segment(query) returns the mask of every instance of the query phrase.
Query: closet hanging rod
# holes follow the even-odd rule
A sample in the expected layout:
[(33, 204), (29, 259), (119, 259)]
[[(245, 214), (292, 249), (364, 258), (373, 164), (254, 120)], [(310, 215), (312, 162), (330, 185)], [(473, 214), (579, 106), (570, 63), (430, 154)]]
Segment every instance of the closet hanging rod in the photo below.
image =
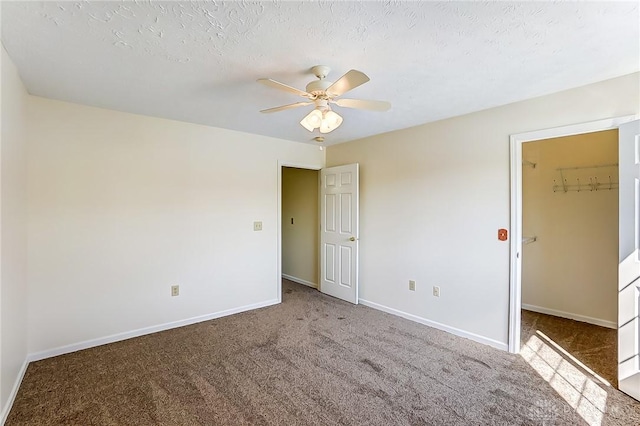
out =
[(605, 168), (618, 167), (618, 163), (614, 163), (616, 164), (610, 164), (591, 166), (587, 166), (569, 167), (557, 168), (556, 171), (571, 170), (589, 169), (600, 168)]

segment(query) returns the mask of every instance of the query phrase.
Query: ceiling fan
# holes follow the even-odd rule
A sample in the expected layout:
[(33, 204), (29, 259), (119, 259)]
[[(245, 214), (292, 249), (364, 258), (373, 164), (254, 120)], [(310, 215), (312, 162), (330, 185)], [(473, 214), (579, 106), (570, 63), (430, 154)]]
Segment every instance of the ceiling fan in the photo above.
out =
[(369, 81), (369, 77), (360, 71), (351, 70), (334, 82), (330, 82), (325, 79), (331, 69), (327, 66), (319, 65), (310, 69), (318, 79), (307, 84), (306, 91), (300, 90), (274, 80), (266, 78), (257, 79), (260, 83), (304, 97), (308, 100), (259, 111), (266, 114), (304, 106), (315, 105), (314, 109), (301, 120), (300, 124), (312, 133), (314, 129), (319, 128), (320, 133), (328, 133), (334, 130), (342, 124), (343, 118), (331, 109), (330, 103), (342, 107), (378, 111), (385, 111), (392, 107), (390, 103), (383, 101), (349, 99), (337, 98), (345, 93)]

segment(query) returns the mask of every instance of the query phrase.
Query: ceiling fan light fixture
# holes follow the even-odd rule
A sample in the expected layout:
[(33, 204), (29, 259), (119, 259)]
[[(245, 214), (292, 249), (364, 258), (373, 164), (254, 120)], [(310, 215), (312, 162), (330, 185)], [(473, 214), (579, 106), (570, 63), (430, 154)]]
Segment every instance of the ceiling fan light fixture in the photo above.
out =
[(331, 110), (325, 112), (322, 122), (320, 126), (320, 133), (328, 133), (334, 130), (339, 127), (343, 123), (343, 119), (340, 115)]
[(308, 115), (304, 117), (300, 123), (304, 127), (312, 133), (314, 129), (321, 126), (323, 119), (323, 114), (319, 109), (315, 109), (308, 114)]

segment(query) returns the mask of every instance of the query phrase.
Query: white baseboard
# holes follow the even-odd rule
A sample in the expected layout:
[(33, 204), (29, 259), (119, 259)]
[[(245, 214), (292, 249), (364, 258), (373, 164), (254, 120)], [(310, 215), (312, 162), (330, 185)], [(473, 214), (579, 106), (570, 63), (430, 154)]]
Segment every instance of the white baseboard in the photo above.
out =
[(8, 417), (10, 411), (12, 407), (25, 374), (29, 363), (28, 359), (25, 359), (16, 379), (8, 399), (7, 398), (6, 404), (3, 408), (0, 414), (0, 425), (4, 425)]
[(31, 362), (90, 348), (119, 341), (180, 327), (189, 325), (218, 318), (273, 305), (281, 303), (276, 299), (266, 301), (204, 315), (135, 330), (121, 333), (68, 345), (63, 346), (52, 349), (29, 354), (26, 359)]
[(291, 276), (286, 274), (282, 274), (282, 278), (284, 278), (288, 280), (314, 288), (318, 288), (317, 284), (309, 281)]
[(499, 341), (482, 336), (449, 326), (395, 309), (369, 301), (363, 299), (359, 299), (359, 303), (372, 308), (388, 313), (434, 328), (450, 333), (454, 335), (472, 340), (504, 351), (508, 351), (508, 344), (504, 342)]
[(617, 323), (611, 321), (590, 317), (552, 309), (526, 304), (522, 304), (522, 309), (544, 314), (565, 318), (575, 320), (592, 324), (604, 327), (613, 329), (617, 329), (618, 327)]

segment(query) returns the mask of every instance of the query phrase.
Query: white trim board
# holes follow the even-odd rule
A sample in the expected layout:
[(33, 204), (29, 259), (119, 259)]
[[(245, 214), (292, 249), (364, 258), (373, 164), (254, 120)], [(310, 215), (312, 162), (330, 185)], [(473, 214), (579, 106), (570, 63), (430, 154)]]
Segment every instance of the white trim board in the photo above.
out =
[(310, 287), (316, 289), (318, 288), (317, 284), (309, 281), (291, 276), (283, 273), (282, 278)]
[(5, 406), (0, 414), (0, 425), (4, 425), (7, 419), (12, 407), (25, 374), (29, 363), (28, 359), (25, 359), (21, 368), (19, 372), (15, 382)]
[(543, 307), (532, 305), (526, 304), (522, 304), (522, 309), (535, 312), (578, 321), (587, 323), (599, 326), (617, 330), (618, 327), (616, 322), (601, 319), (567, 312)]
[(359, 299), (359, 303), (366, 306), (397, 316), (455, 335), (461, 337), (505, 351), (507, 351), (508, 347), (507, 343), (502, 342), (449, 326), (408, 313), (363, 299)]
[(39, 352), (28, 354), (27, 359), (30, 362), (36, 361), (69, 353), (137, 337), (189, 325), (231, 315), (281, 303), (276, 299), (265, 301), (204, 315), (139, 329), (81, 342)]

